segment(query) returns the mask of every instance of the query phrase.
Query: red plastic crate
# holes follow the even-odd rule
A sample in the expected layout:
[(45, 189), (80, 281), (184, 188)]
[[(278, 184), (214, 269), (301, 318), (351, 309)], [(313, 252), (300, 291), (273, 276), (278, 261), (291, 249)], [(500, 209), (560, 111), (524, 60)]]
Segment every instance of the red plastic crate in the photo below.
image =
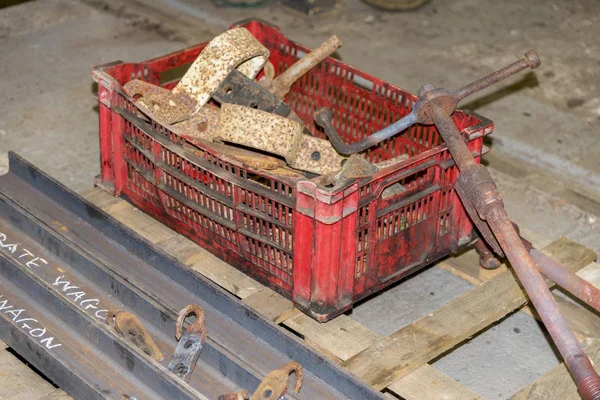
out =
[[(94, 68), (92, 75), (98, 86), (102, 174), (101, 186), (118, 196), (122, 196), (144, 211), (203, 246), (219, 257), (294, 301), (295, 305), (320, 321), (327, 320), (351, 308), (354, 302), (469, 244), (473, 238), (473, 227), (454, 190), (457, 170), (435, 127), (417, 125), (365, 152), (371, 162), (383, 161), (407, 153), (409, 158), (379, 171), (369, 178), (351, 181), (339, 187), (320, 187), (310, 180), (286, 178), (249, 167), (187, 137), (179, 136), (155, 122), (146, 122), (138, 117), (135, 107), (122, 90), (122, 85), (135, 77), (158, 85), (175, 68), (193, 62), (203, 48), (205, 43), (141, 63), (114, 63)], [(313, 121), (313, 111), (322, 105), (332, 109), (336, 126), (347, 142), (355, 142), (408, 114), (416, 99), (412, 94), (332, 58), (328, 58), (295, 83), (285, 100), (305, 122), (314, 136), (327, 137)], [(259, 20), (242, 24), (271, 51), (270, 60), (279, 74), (309, 50), (285, 37), (278, 29)], [(493, 131), (492, 122), (477, 115), (458, 111), (452, 116), (477, 160), (484, 150), (483, 137)], [(177, 83), (173, 81), (161, 84), (170, 89)]]

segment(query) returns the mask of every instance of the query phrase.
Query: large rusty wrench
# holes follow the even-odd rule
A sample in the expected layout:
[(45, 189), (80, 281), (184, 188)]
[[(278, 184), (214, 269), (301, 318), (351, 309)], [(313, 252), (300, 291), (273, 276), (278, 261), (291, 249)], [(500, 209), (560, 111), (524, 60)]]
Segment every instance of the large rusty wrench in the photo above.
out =
[(333, 125), (333, 117), (331, 111), (326, 108), (317, 109), (314, 118), (315, 122), (324, 129), (334, 148), (341, 154), (348, 155), (361, 152), (399, 133), (417, 123), (429, 125), (433, 123), (432, 108), (442, 109), (446, 115), (451, 115), (460, 101), (466, 97), (494, 84), (520, 71), (529, 67), (533, 69), (540, 65), (540, 61), (535, 51), (531, 50), (526, 53), (524, 58), (512, 64), (456, 90), (437, 88), (430, 84), (423, 86), (419, 92), (419, 97), (409, 114), (392, 124), (360, 141), (350, 144), (344, 143)]
[[(431, 99), (423, 104), (427, 107), (419, 109), (419, 114), (424, 114), (423, 121), (433, 121), (447, 146), (460, 172), (456, 185), (460, 197), (466, 208), (472, 212), (473, 219), (486, 223), (509, 261), (572, 374), (581, 396), (586, 400), (600, 400), (600, 378), (561, 313), (556, 302), (545, 283), (529, 253), (506, 213), (501, 197), (491, 176), (484, 166), (476, 162), (454, 123), (450, 115), (454, 112), (454, 94), (446, 92), (442, 89), (436, 89), (431, 85), (426, 85), (420, 91), (421, 98)], [(509, 67), (464, 87), (458, 93), (472, 93), (480, 88), (489, 86), (489, 82), (496, 82), (529, 66), (534, 68), (540, 65), (536, 53), (528, 52), (525, 58)], [(536, 62), (530, 63), (533, 58)]]

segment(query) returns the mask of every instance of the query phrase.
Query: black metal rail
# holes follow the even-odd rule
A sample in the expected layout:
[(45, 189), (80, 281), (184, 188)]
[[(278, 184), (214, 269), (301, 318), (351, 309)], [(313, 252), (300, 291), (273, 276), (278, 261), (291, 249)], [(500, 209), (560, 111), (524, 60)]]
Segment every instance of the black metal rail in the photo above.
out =
[[(213, 399), (221, 394), (241, 389), (254, 390), (266, 374), (292, 360), (299, 362), (304, 368), (304, 382), (300, 394), (288, 393), (287, 398), (310, 399), (335, 399), (339, 398), (380, 399), (381, 395), (309, 348), (296, 338), (278, 328), (231, 295), (164, 253), (105, 213), (66, 188), (15, 154), (9, 153), (10, 171), (0, 179), (0, 338), (52, 380), (76, 398), (126, 398)], [(176, 313), (188, 304), (198, 304), (204, 308), (208, 337), (197, 366), (187, 383), (168, 371), (166, 367), (177, 343), (174, 336)], [(123, 339), (104, 322), (106, 312), (112, 306), (136, 315), (154, 339), (165, 359), (158, 363)]]

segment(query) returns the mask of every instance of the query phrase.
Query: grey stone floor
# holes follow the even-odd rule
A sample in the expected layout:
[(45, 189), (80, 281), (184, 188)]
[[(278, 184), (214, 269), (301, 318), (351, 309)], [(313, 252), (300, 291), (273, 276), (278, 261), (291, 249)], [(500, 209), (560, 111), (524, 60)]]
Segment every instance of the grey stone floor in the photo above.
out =
[[(343, 8), (333, 14), (311, 19), (275, 6), (262, 9), (218, 9), (206, 1), (178, 0), (138, 0), (151, 7), (158, 21), (136, 16), (136, 1), (122, 8), (118, 0), (80, 2), (72, 0), (35, 1), (0, 10), (0, 168), (6, 170), (6, 152), (13, 149), (76, 191), (88, 190), (99, 172), (98, 123), (90, 76), (91, 66), (116, 60), (138, 61), (179, 49), (195, 41), (203, 41), (226, 28), (229, 23), (255, 15), (280, 25), (283, 32), (305, 45), (314, 46), (334, 32), (346, 43), (339, 53), (342, 60), (415, 92), (425, 81), (454, 88), (517, 58), (530, 47), (537, 47), (545, 67), (523, 81), (516, 78), (498, 90), (489, 90), (468, 105), (497, 123), (491, 148), (508, 152), (516, 158), (545, 166), (549, 171), (574, 182), (589, 184), (591, 193), (600, 191), (600, 129), (600, 97), (595, 83), (598, 79), (598, 5), (592, 1), (509, 1), (459, 0), (448, 2), (434, 0), (418, 11), (398, 14), (383, 13), (354, 0), (343, 1)], [(554, 350), (535, 320), (518, 312), (437, 361), (434, 366), (488, 398), (505, 398), (558, 363)], [(490, 166), (501, 190), (509, 213), (539, 245), (565, 235), (598, 251), (600, 247), (600, 221), (597, 216), (524, 183)], [(429, 268), (359, 305), (350, 315), (382, 335), (388, 334), (425, 315), (472, 287), (468, 283), (443, 270)]]

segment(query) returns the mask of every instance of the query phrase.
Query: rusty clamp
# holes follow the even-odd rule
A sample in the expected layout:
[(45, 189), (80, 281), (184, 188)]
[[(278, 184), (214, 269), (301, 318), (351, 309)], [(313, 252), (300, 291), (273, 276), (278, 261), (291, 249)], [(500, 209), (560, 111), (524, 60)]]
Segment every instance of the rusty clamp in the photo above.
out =
[[(199, 305), (191, 304), (182, 309), (179, 313), (176, 322), (176, 330), (175, 335), (178, 342), (172, 357), (168, 365), (168, 370), (172, 372), (184, 381), (188, 381), (195, 367), (206, 340), (205, 319), (203, 310)], [(184, 332), (183, 327), (185, 319), (194, 314), (197, 320), (187, 326)]]
[(196, 114), (208, 101), (225, 78), (235, 69), (250, 79), (254, 79), (267, 61), (270, 53), (246, 28), (235, 28), (225, 32), (211, 40), (172, 91), (153, 94), (146, 97), (142, 97), (136, 101), (136, 106), (143, 112), (158, 122), (170, 125), (187, 119)]
[(340, 170), (345, 157), (339, 155), (327, 140), (314, 137), (303, 133), (304, 127), (298, 122), (284, 117), (248, 107), (230, 104), (222, 104), (221, 110), (215, 131), (215, 137), (224, 141), (246, 146), (282, 156), (292, 168), (319, 174), (326, 174)]
[[(303, 380), (303, 369), (301, 365), (294, 361), (290, 361), (279, 369), (273, 371), (266, 375), (254, 393), (249, 398), (251, 400), (272, 400), (283, 399), (288, 390), (290, 375), (294, 372), (296, 376), (293, 390), (297, 393), (299, 393)], [(226, 394), (219, 396), (219, 400), (248, 400), (248, 390), (242, 390), (234, 393)]]
[(130, 313), (114, 308), (110, 308), (107, 313), (106, 324), (110, 326), (126, 340), (152, 358), (157, 361), (163, 361), (163, 356), (152, 338), (136, 316)]

